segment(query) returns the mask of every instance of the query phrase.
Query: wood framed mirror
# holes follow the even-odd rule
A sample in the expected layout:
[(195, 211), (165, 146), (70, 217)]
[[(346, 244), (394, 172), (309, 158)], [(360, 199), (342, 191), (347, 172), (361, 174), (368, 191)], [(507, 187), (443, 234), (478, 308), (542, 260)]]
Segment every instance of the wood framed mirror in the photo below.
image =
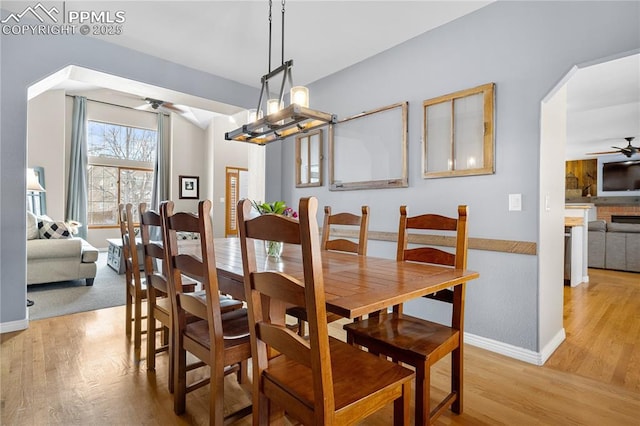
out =
[(358, 114), (341, 120), (329, 127), (329, 157), (330, 191), (363, 189), (395, 188), (408, 186), (407, 156), (408, 132), (408, 102), (405, 101)]
[(323, 130), (316, 130), (296, 136), (295, 144), (296, 154), (296, 187), (313, 187), (322, 186), (323, 182)]

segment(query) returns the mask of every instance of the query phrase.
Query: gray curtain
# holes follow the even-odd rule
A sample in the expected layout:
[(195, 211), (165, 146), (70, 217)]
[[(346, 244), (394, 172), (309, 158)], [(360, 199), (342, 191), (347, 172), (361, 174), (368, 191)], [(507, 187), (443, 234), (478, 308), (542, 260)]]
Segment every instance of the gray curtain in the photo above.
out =
[[(164, 115), (161, 113), (157, 113), (157, 138), (156, 161), (154, 167), (154, 182), (152, 192), (152, 199), (150, 208), (159, 213), (159, 206), (162, 201), (168, 200), (169, 196), (169, 159), (168, 144), (165, 139), (164, 124)], [(150, 237), (154, 240), (161, 240), (162, 238), (159, 228), (153, 227)]]
[(87, 167), (88, 162), (87, 151), (86, 116), (86, 97), (75, 96), (73, 106), (72, 119), (71, 148), (66, 210), (66, 220), (75, 220), (83, 224), (79, 229), (78, 236), (82, 238), (86, 239), (88, 226), (87, 211), (88, 202)]
[(165, 139), (164, 124), (164, 115), (161, 113), (157, 113), (157, 140), (156, 161), (154, 167), (154, 183), (152, 193), (151, 209), (159, 211), (159, 206), (161, 201), (168, 200), (169, 196), (169, 158), (168, 145)]

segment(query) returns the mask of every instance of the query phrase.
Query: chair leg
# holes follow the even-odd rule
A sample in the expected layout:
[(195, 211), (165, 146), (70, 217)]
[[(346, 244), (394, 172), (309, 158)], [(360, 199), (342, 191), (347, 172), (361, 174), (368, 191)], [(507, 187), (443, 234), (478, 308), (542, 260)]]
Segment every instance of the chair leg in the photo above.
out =
[(139, 363), (141, 359), (141, 336), (142, 332), (141, 327), (141, 321), (142, 315), (141, 308), (141, 298), (139, 294), (136, 294), (134, 308), (134, 362)]
[(174, 355), (173, 359), (174, 367), (174, 412), (179, 415), (185, 413), (186, 403), (186, 351), (182, 349), (182, 336), (176, 335), (174, 341)]
[[(262, 403), (263, 408), (263, 412), (266, 413), (266, 421), (259, 421), (258, 425), (284, 426), (285, 411), (280, 407), (274, 403), (270, 400), (267, 400)], [(254, 419), (254, 425), (256, 425), (256, 421)]]
[(148, 310), (147, 315), (147, 371), (155, 371), (156, 340), (155, 329), (156, 325), (156, 321), (154, 315), (153, 309), (153, 304), (148, 299), (147, 306)]
[(175, 355), (174, 351), (175, 345), (175, 337), (172, 332), (172, 328), (167, 328), (168, 340), (168, 384), (169, 392), (173, 395), (175, 388), (175, 365), (174, 361)]
[(402, 396), (394, 401), (394, 426), (408, 426), (410, 422), (410, 409), (411, 387), (411, 382), (406, 382), (403, 386), (402, 392)]
[(131, 324), (132, 320), (132, 300), (133, 296), (131, 293), (131, 288), (128, 282), (126, 285), (126, 305), (125, 316), (126, 316), (125, 323), (125, 327), (126, 335), (130, 338), (132, 328)]
[(451, 356), (452, 364), (452, 373), (451, 380), (452, 392), (456, 393), (457, 396), (451, 407), (452, 411), (457, 414), (461, 414), (463, 410), (463, 367), (462, 363), (463, 361), (463, 351), (462, 345), (453, 351)]
[(426, 362), (421, 365), (416, 366), (415, 389), (416, 393), (415, 400), (415, 425), (428, 425), (430, 418), (430, 367), (427, 362)]
[(215, 365), (215, 361), (211, 359), (210, 378), (210, 425), (223, 426), (224, 422), (224, 372), (217, 371), (217, 369), (212, 365)]

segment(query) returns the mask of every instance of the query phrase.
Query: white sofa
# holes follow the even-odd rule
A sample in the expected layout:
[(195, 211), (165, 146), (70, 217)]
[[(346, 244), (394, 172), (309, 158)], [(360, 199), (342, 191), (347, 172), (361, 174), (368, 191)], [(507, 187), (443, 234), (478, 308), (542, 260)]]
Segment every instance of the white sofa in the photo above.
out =
[(97, 270), (96, 263), (98, 256), (98, 250), (81, 238), (64, 238), (56, 239), (40, 238), (38, 231), (38, 219), (28, 212), (27, 219), (27, 285), (72, 280), (85, 279), (87, 287), (93, 285)]

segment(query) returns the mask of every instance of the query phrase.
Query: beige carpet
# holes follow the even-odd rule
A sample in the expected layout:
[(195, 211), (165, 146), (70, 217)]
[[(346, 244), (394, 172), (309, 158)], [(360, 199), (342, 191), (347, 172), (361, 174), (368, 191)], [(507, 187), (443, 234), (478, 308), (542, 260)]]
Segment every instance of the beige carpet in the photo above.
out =
[(74, 313), (106, 308), (125, 304), (125, 275), (119, 275), (110, 267), (106, 264), (107, 252), (100, 252), (97, 263), (97, 273), (93, 286), (85, 286), (85, 280), (66, 281), (46, 284), (29, 285), (27, 289), (27, 298), (34, 301), (34, 305), (28, 308), (30, 320), (35, 320)]

